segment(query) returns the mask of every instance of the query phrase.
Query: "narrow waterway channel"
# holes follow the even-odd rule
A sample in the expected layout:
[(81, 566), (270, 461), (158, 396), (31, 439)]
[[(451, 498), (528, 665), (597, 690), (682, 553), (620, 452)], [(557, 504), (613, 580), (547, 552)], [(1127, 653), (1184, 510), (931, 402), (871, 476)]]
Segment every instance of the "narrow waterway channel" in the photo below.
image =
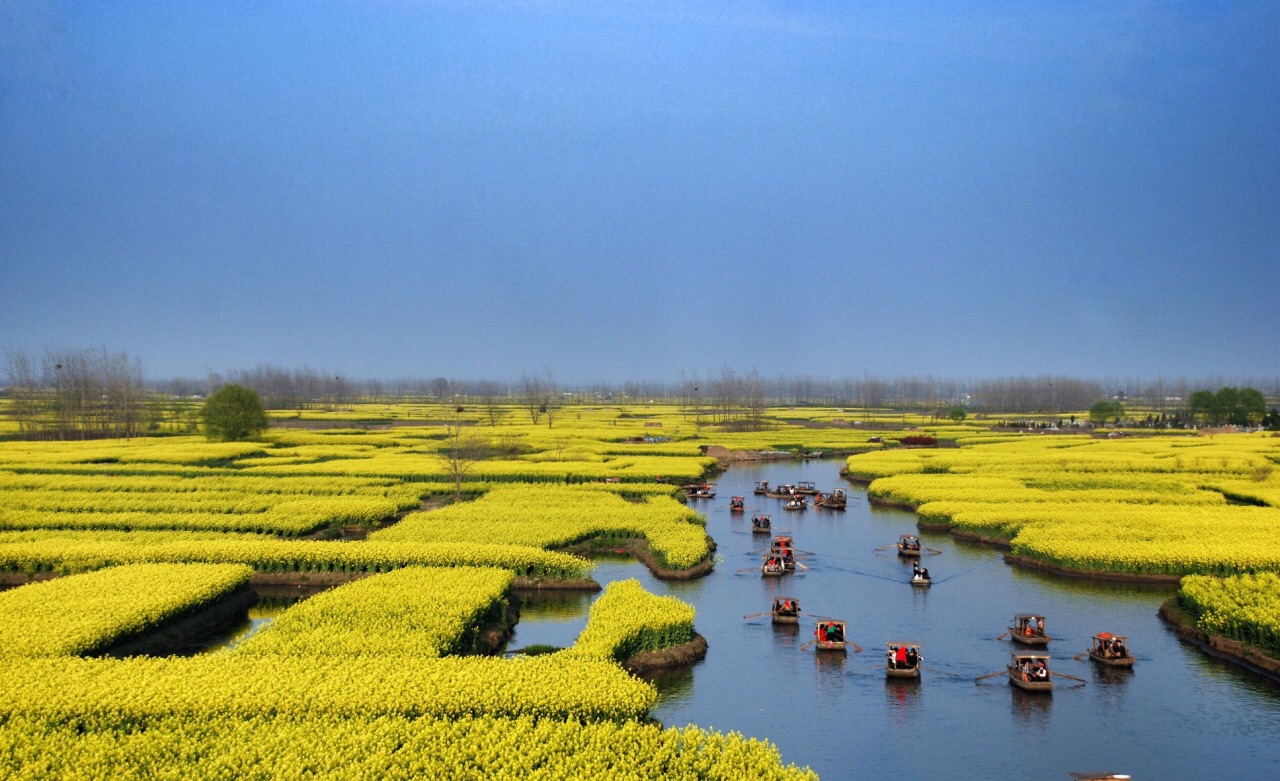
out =
[[(634, 560), (598, 560), (595, 578), (602, 583), (635, 577), (654, 593), (675, 595), (697, 607), (696, 627), (711, 643), (706, 659), (692, 668), (656, 677), (663, 698), (653, 715), (668, 726), (692, 724), (772, 739), (788, 762), (809, 765), (825, 779), (913, 778), (920, 779), (1016, 778), (1065, 779), (1067, 771), (1104, 769), (1131, 773), (1135, 779), (1280, 778), (1280, 686), (1211, 658), (1178, 640), (1155, 614), (1169, 588), (1064, 579), (1011, 568), (998, 550), (923, 532), (924, 544), (944, 551), (925, 560), (935, 581), (928, 591), (909, 586), (910, 564), (876, 549), (916, 530), (914, 514), (869, 507), (863, 491), (839, 479), (840, 460), (735, 466), (719, 479), (716, 499), (699, 501), (722, 557), (710, 577), (690, 582), (659, 582)], [(1082, 687), (1061, 686), (1051, 697), (1013, 691), (1003, 676), (975, 685), (974, 677), (1003, 669), (1013, 645), (996, 639), (1015, 612), (1043, 612), (1055, 671), (1086, 679)], [(596, 595), (555, 595), (531, 602), (509, 647), (572, 644)], [(797, 596), (805, 612), (848, 620), (850, 638), (866, 650), (837, 657), (799, 648), (813, 638), (814, 620), (803, 619), (798, 632), (774, 629), (767, 616), (746, 620), (742, 616), (768, 610), (773, 595)], [(761, 579), (756, 551), (767, 542), (750, 534), (750, 509), (772, 513), (776, 527), (789, 528), (810, 570), (780, 579)], [(844, 486), (850, 494), (848, 511), (783, 512), (782, 502), (750, 494), (756, 479), (778, 483), (812, 480), (822, 491)], [(1090, 662), (1071, 660), (1098, 630), (1127, 635), (1138, 662), (1132, 672), (1096, 669)], [(922, 642), (925, 670), (920, 683), (887, 682), (882, 667), (885, 641)], [(746, 495), (749, 511), (738, 517), (727, 512), (730, 495)]]

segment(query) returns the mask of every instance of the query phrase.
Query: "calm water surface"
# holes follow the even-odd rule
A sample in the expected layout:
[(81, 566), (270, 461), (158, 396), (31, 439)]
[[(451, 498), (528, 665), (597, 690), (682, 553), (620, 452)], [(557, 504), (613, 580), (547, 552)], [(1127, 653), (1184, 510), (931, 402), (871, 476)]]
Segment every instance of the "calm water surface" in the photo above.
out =
[[(663, 697), (653, 715), (669, 727), (690, 723), (772, 740), (787, 762), (810, 766), (825, 779), (903, 778), (907, 779), (1000, 778), (1066, 779), (1066, 771), (1106, 769), (1130, 773), (1137, 779), (1280, 779), (1280, 687), (1209, 657), (1177, 640), (1155, 614), (1170, 589), (1078, 581), (1017, 570), (1003, 563), (1000, 551), (954, 540), (945, 534), (921, 533), (924, 544), (944, 552), (925, 559), (935, 583), (928, 591), (909, 587), (910, 564), (876, 548), (916, 531), (914, 514), (870, 508), (863, 492), (838, 478), (839, 461), (777, 463), (733, 468), (719, 479), (716, 499), (693, 503), (708, 516), (708, 531), (718, 543), (720, 559), (713, 574), (699, 581), (666, 583), (653, 578), (643, 566), (626, 559), (598, 561), (595, 578), (602, 583), (636, 577), (653, 593), (674, 595), (697, 607), (696, 629), (710, 641), (708, 657), (694, 667), (655, 678)], [(996, 640), (1016, 611), (1045, 613), (1054, 670), (1087, 680), (1082, 687), (1060, 688), (1049, 698), (1013, 691), (1002, 676), (976, 685), (973, 678), (1002, 669), (1012, 644)], [(582, 629), (594, 594), (539, 598), (526, 603), (510, 649), (537, 643), (570, 645)], [(814, 636), (812, 618), (791, 631), (774, 628), (766, 616), (745, 620), (742, 616), (768, 610), (774, 594), (798, 597), (805, 612), (848, 620), (850, 638), (866, 650), (846, 657), (799, 649)], [(776, 527), (790, 529), (810, 571), (780, 579), (762, 579), (757, 570), (763, 538), (750, 535), (750, 515), (731, 516), (728, 498), (746, 495), (748, 508), (771, 513)], [(751, 496), (755, 479), (779, 483), (813, 480), (822, 491), (844, 486), (851, 496), (848, 511), (783, 512), (781, 501)], [(1073, 660), (1097, 630), (1127, 634), (1138, 662), (1132, 672), (1096, 669), (1090, 662)], [(922, 642), (926, 668), (921, 682), (887, 682), (880, 665), (886, 640)]]

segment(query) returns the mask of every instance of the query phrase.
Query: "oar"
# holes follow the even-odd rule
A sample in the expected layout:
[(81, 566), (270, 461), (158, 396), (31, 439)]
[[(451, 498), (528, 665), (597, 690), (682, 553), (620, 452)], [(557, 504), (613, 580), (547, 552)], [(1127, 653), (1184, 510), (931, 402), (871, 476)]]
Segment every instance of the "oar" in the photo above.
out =
[(806, 565), (798, 561), (794, 563), (796, 564), (796, 566), (803, 569), (803, 570), (808, 571), (810, 568)]
[(873, 550), (879, 551), (886, 550), (892, 548), (898, 547), (896, 543), (891, 545), (889, 545), (878, 547)]
[(994, 638), (996, 641), (1004, 639), (1009, 636), (1009, 632), (1006, 632)]
[(846, 643), (853, 646), (855, 648), (855, 652), (861, 653), (864, 649), (852, 641), (846, 640)]
[(927, 547), (924, 547), (924, 550), (928, 551), (934, 554), (941, 554), (944, 552), (940, 550)]
[(1001, 671), (981, 676), (975, 678), (975, 683), (982, 680), (992, 678), (1001, 675), (1006, 675), (1008, 671), (1006, 669)]
[(761, 571), (759, 567), (753, 567), (752, 568), (740, 569), (736, 571), (741, 573)]
[(818, 641), (816, 639), (811, 641), (801, 646), (798, 650), (803, 651)]
[(1090, 653), (1087, 651), (1079, 654), (1077, 654), (1072, 657), (1070, 657), (1074, 660), (1079, 660), (1084, 656), (1088, 655)]
[(766, 615), (770, 615), (772, 611), (767, 611), (758, 613), (747, 615), (742, 618), (749, 619)]
[(1088, 683), (1085, 680), (1074, 676), (1057, 672), (1051, 671), (1050, 674), (1053, 677), (1061, 677), (1080, 682), (1081, 683)]

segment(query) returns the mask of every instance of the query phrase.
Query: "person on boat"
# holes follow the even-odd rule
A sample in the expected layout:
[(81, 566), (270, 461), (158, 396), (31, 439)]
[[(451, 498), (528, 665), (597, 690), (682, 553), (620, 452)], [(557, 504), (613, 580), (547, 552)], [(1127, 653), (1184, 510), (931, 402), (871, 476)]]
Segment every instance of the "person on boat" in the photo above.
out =
[(930, 580), (930, 576), (927, 568), (921, 568), (918, 573), (919, 577), (925, 580)]
[(1127, 650), (1121, 640), (1117, 639), (1112, 642), (1112, 652), (1115, 658), (1126, 658), (1127, 654)]
[(1036, 619), (1036, 633), (1039, 635), (1044, 635), (1044, 621), (1043, 617), (1041, 617)]
[(913, 578), (919, 578), (921, 575), (921, 569), (918, 561), (913, 561)]
[(1034, 677), (1039, 680), (1047, 680), (1049, 676), (1048, 670), (1042, 659), (1038, 660), (1034, 672)]
[(894, 661), (895, 668), (900, 669), (906, 669), (908, 664), (907, 655), (907, 649), (903, 646), (898, 646), (895, 652)]
[(824, 623), (819, 623), (815, 632), (820, 643), (828, 642), (828, 638), (827, 625)]
[(843, 629), (840, 624), (831, 624), (828, 631), (828, 636), (831, 641), (840, 642), (844, 640)]
[(1027, 620), (1024, 625), (1024, 635), (1030, 637), (1034, 632), (1034, 626), (1032, 621)]
[(916, 649), (913, 647), (908, 647), (906, 654), (906, 660), (908, 669), (912, 669), (916, 667), (918, 663), (918, 655)]

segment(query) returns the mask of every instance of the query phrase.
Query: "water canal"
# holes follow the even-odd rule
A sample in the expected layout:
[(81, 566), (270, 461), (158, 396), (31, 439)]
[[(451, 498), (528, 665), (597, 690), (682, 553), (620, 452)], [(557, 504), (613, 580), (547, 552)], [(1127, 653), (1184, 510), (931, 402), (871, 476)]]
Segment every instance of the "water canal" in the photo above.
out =
[[(785, 761), (809, 765), (825, 779), (1066, 778), (1066, 771), (1103, 769), (1130, 773), (1137, 779), (1280, 779), (1280, 686), (1213, 659), (1179, 641), (1155, 614), (1168, 588), (1073, 580), (1016, 569), (1004, 564), (1000, 550), (923, 532), (924, 544), (944, 551), (925, 560), (935, 581), (928, 591), (909, 587), (910, 564), (876, 548), (917, 530), (913, 513), (869, 507), (864, 492), (839, 480), (840, 460), (733, 467), (718, 480), (717, 498), (700, 502), (721, 558), (711, 576), (692, 582), (662, 582), (633, 560), (599, 560), (595, 576), (601, 583), (635, 577), (654, 593), (675, 595), (697, 607), (696, 627), (711, 643), (706, 659), (693, 667), (656, 678), (663, 697), (654, 714), (666, 726), (692, 724), (767, 738), (778, 744)], [(1049, 697), (1013, 691), (1003, 676), (975, 685), (974, 677), (1002, 669), (1012, 644), (997, 640), (1014, 612), (1045, 613), (1054, 670), (1087, 680), (1080, 688), (1060, 688)], [(526, 604), (511, 649), (538, 643), (569, 645), (581, 630), (593, 595), (555, 595)], [(775, 629), (766, 616), (745, 621), (742, 616), (768, 610), (774, 594), (799, 597), (804, 611), (848, 620), (850, 638), (866, 650), (842, 658), (799, 649), (812, 638), (813, 620), (803, 620), (798, 632)], [(755, 568), (763, 538), (750, 535), (750, 517), (728, 513), (729, 496), (746, 495), (747, 506), (772, 513), (776, 526), (790, 529), (810, 570), (780, 579), (762, 579)], [(777, 483), (811, 480), (824, 490), (844, 486), (850, 493), (849, 510), (785, 513), (781, 501), (750, 495), (755, 480)], [(1127, 635), (1138, 662), (1132, 672), (1105, 670), (1070, 658), (1087, 647), (1091, 633), (1104, 630)], [(886, 682), (882, 667), (884, 642), (895, 639), (922, 643), (925, 668), (921, 682)]]

